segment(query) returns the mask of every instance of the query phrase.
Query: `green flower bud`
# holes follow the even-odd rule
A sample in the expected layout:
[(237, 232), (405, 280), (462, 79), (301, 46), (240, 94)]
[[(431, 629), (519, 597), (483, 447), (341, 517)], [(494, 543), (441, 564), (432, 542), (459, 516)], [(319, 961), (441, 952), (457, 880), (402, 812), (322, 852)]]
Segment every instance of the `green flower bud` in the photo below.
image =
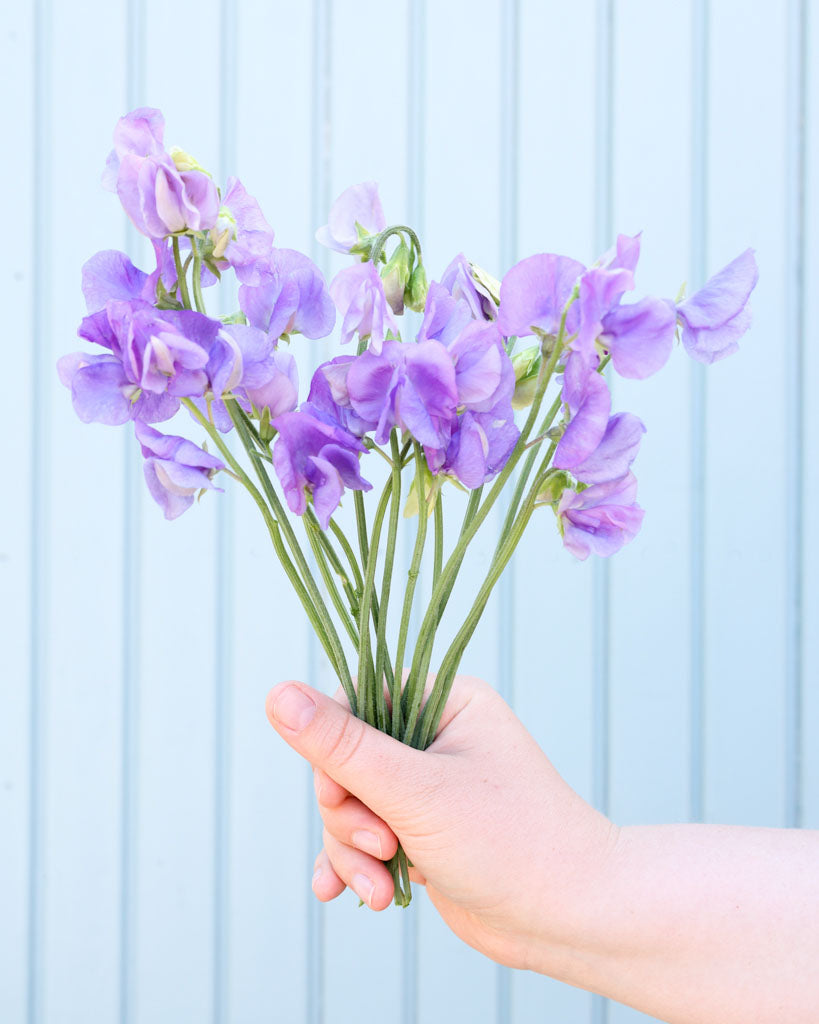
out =
[(569, 473), (564, 470), (551, 470), (546, 476), (537, 495), (537, 503), (554, 504), (559, 502), (566, 488), (573, 489), (573, 481)]
[(470, 267), (471, 273), (480, 291), (493, 301), (498, 306), (500, 302), (500, 291), (501, 283), (481, 267), (470, 261)]
[[(425, 463), (422, 470), (425, 501), (427, 506), (427, 517), (432, 514), (440, 486), (439, 480), (434, 479), (428, 467)], [(419, 514), (418, 478), (416, 473), (403, 511), (404, 518), (411, 518)]]
[(428, 282), (426, 273), (423, 263), (418, 263), (413, 270), (410, 276), (409, 282), (404, 295), (404, 300), (407, 307), (416, 312), (423, 312), (428, 290)]
[(269, 406), (265, 406), (262, 411), (259, 427), (259, 434), (263, 442), (269, 444), (275, 436), (276, 430), (271, 426), (270, 419), (270, 410)]
[(178, 147), (173, 147), (170, 151), (170, 155), (178, 171), (182, 172), (191, 171), (200, 171), (211, 176), (198, 162), (194, 157), (185, 151)]
[(534, 398), (537, 381), (542, 362), (541, 347), (537, 344), (515, 354), (511, 359), (515, 370), (516, 384), (512, 399), (512, 405), (514, 409), (522, 409), (530, 406)]
[(394, 314), (399, 315), (404, 313), (405, 290), (410, 279), (410, 268), (412, 255), (409, 248), (402, 239), (384, 268), (380, 271), (387, 300)]

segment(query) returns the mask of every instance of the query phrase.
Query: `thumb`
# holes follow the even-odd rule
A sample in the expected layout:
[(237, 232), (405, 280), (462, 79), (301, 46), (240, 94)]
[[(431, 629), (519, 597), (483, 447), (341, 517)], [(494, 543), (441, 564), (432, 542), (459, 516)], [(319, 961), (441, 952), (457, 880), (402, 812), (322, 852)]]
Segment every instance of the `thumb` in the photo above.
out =
[(419, 794), (421, 775), (429, 775), (434, 758), (379, 731), (352, 715), (348, 708), (301, 682), (290, 681), (279, 684), (269, 692), (266, 703), (267, 716), (279, 735), (311, 764), (324, 770), (329, 776), (371, 808), (378, 815), (388, 821), (395, 812), (406, 808), (406, 800)]

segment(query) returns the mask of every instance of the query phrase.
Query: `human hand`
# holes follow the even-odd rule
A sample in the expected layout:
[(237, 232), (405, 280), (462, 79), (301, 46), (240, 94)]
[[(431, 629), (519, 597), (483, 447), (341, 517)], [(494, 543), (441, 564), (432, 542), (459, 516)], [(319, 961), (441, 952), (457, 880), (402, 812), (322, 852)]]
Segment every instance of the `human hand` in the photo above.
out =
[(584, 926), (584, 915), (593, 913), (594, 889), (617, 830), (570, 789), (502, 698), (481, 680), (461, 676), (455, 681), (434, 742), (423, 753), (397, 741), (352, 716), (342, 694), (335, 701), (301, 683), (285, 682), (271, 690), (267, 703), (268, 718), (282, 737), (314, 766), (318, 805), (324, 824), (324, 847), (316, 860), (313, 887), (317, 898), (330, 901), (349, 886), (373, 909), (382, 910), (392, 902), (393, 880), (385, 864), (401, 842), (413, 866), (411, 877), (422, 885), (446, 923), (463, 940), (501, 964), (542, 969), (544, 955), (557, 975), (563, 947), (571, 946)]

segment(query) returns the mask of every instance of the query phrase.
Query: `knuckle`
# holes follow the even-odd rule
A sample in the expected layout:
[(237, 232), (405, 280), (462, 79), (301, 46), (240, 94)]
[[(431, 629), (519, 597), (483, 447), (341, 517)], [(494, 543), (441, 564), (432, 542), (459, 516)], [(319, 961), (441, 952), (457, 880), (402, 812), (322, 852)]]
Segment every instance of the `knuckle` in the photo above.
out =
[(345, 767), (353, 758), (364, 740), (365, 732), (364, 723), (351, 715), (346, 715), (340, 725), (334, 725), (326, 731), (320, 740), (320, 748), (324, 764), (337, 769)]

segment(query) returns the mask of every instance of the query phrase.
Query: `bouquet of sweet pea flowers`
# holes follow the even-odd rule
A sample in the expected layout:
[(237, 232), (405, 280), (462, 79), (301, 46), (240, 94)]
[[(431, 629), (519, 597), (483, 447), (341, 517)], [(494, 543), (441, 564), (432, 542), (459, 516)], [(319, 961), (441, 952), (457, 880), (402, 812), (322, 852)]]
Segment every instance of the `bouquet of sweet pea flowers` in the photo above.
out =
[[(623, 299), (633, 288), (641, 238), (624, 236), (590, 268), (566, 256), (539, 254), (521, 260), (499, 281), (458, 254), (437, 281), (428, 282), (418, 236), (406, 225), (387, 226), (375, 183), (356, 184), (338, 196), (316, 238), (353, 261), (327, 285), (318, 267), (299, 251), (274, 247), (274, 232), (238, 178), (229, 178), (223, 191), (187, 152), (165, 146), (162, 113), (142, 107), (119, 120), (102, 180), (155, 250), (156, 266), (147, 274), (117, 250), (98, 252), (82, 268), (88, 312), (77, 333), (97, 349), (65, 355), (57, 366), (81, 420), (115, 425), (133, 422), (149, 491), (171, 520), (226, 476), (246, 487), (265, 521), (273, 546), (355, 714), (398, 739), (423, 749), (432, 741), (458, 666), (493, 589), (536, 509), (550, 509), (565, 547), (576, 557), (609, 556), (635, 536), (643, 519), (632, 468), (645, 428), (635, 414), (612, 412), (606, 367), (627, 378), (645, 379), (665, 365), (677, 338), (692, 357), (707, 364), (732, 353), (751, 320), (747, 302), (758, 277), (752, 249), (740, 254), (692, 297)], [(503, 522), (484, 580), (468, 609), (447, 606), (468, 547), (502, 494)], [(329, 336), (339, 318), (342, 353), (316, 367), (302, 402), (292, 345)], [(418, 519), (409, 570), (402, 582), (397, 636), (387, 635), (401, 511)], [(207, 314), (205, 294), (232, 270), (238, 279), (238, 311), (222, 318)], [(458, 539), (446, 551), (442, 503), (453, 486), (469, 493)], [(423, 697), (437, 632), (447, 611), (457, 625), (425, 703)], [(432, 587), (411, 656), (408, 651), (409, 626), (426, 554)], [(410, 902), (407, 858), (401, 848), (390, 863), (398, 904)], [(202, 443), (158, 429), (184, 407)], [(370, 465), (381, 460), (389, 467), (378, 500), (368, 509)], [(351, 537), (336, 520), (336, 512), (348, 490), (356, 518)], [(421, 315), (416, 337), (403, 337), (399, 319), (407, 307)], [(355, 685), (344, 644), (357, 654)]]

